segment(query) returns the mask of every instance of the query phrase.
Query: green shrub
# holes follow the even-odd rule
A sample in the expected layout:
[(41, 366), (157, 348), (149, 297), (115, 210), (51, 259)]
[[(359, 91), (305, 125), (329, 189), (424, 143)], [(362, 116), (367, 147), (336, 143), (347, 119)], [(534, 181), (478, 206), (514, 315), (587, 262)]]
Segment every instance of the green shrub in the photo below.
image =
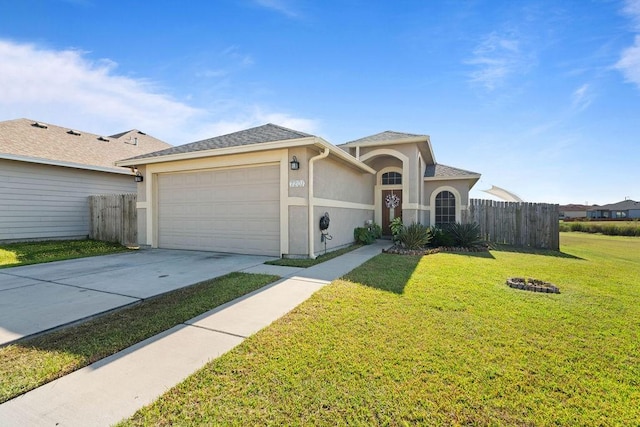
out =
[(569, 224), (560, 224), (560, 231), (584, 232), (589, 233), (598, 233), (613, 236), (640, 236), (640, 227), (634, 225), (638, 223), (629, 224), (628, 222), (623, 224), (619, 223), (605, 223), (573, 222)]
[(431, 234), (428, 228), (418, 223), (414, 223), (409, 226), (404, 227), (399, 235), (399, 242), (406, 248), (412, 250), (420, 249), (427, 245), (431, 239)]
[(390, 223), (390, 229), (392, 234), (392, 238), (395, 244), (399, 242), (399, 238), (404, 228), (403, 222), (401, 217), (395, 217)]
[(375, 239), (381, 238), (382, 236), (382, 227), (374, 222), (368, 227), (370, 232), (372, 233)]
[(368, 245), (373, 243), (376, 239), (374, 234), (369, 228), (363, 227), (358, 227), (354, 229), (354, 240), (358, 243)]
[(431, 247), (450, 247), (454, 245), (454, 241), (453, 237), (447, 228), (439, 226), (434, 225), (430, 227), (430, 233), (432, 238), (430, 244)]
[(448, 231), (453, 238), (455, 246), (466, 247), (472, 247), (481, 243), (480, 225), (476, 223), (468, 223), (464, 224), (458, 223), (453, 223), (448, 226)]

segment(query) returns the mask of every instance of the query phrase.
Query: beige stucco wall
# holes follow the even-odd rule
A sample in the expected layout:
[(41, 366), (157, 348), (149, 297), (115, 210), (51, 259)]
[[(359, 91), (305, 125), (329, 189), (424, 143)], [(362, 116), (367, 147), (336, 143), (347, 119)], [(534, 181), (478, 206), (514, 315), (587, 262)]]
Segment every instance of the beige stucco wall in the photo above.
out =
[(421, 184), (420, 180), (421, 176), (424, 172), (423, 167), (419, 166), (421, 156), (418, 147), (413, 143), (407, 144), (398, 144), (386, 146), (365, 147), (361, 147), (360, 152), (360, 158), (367, 159), (368, 155), (372, 155), (377, 152), (386, 157), (373, 157), (364, 162), (378, 171), (382, 168), (372, 166), (378, 162), (389, 162), (389, 165), (394, 165), (394, 161), (390, 160), (388, 156), (392, 158), (397, 158), (403, 169), (403, 188), (407, 190), (403, 194), (403, 202), (407, 204), (417, 204), (419, 200), (419, 196)]
[(309, 252), (308, 239), (308, 206), (289, 206), (288, 210), (289, 232), (289, 252), (285, 256), (298, 257), (307, 257)]
[[(330, 217), (330, 225), (328, 232), (333, 238), (327, 241), (327, 251), (354, 243), (353, 232), (354, 228), (363, 226), (365, 221), (374, 219), (374, 195), (375, 175), (360, 170), (346, 164), (342, 161), (330, 156), (326, 158), (317, 160), (314, 164), (313, 186), (314, 190), (312, 202), (313, 210), (312, 226), (313, 250), (316, 256), (324, 252), (325, 246), (321, 239), (321, 232), (319, 228), (319, 220), (326, 211)], [(292, 231), (295, 224), (291, 222), (290, 228)], [(318, 154), (312, 152), (309, 157)], [(308, 248), (305, 253), (309, 253)]]
[(314, 196), (318, 198), (322, 198), (356, 203), (373, 204), (374, 200), (373, 195), (373, 188), (375, 181), (375, 176), (348, 166), (341, 162), (330, 157), (317, 161), (314, 166)]
[(316, 256), (324, 253), (324, 244), (321, 240), (321, 234), (319, 228), (319, 220), (325, 212), (329, 213), (330, 219), (330, 226), (327, 233), (333, 238), (327, 241), (327, 251), (348, 245), (354, 242), (354, 237), (353, 233), (355, 228), (364, 226), (366, 220), (373, 220), (373, 210), (363, 209), (349, 209), (330, 206), (320, 206), (314, 206), (314, 226), (317, 230), (314, 236), (314, 251)]

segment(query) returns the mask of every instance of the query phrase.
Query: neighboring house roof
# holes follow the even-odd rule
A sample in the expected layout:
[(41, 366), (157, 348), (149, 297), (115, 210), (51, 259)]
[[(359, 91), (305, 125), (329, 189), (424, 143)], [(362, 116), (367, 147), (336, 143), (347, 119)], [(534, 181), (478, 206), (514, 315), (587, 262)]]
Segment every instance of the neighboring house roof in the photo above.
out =
[(393, 131), (385, 131), (355, 140), (339, 145), (339, 147), (343, 149), (359, 147), (369, 147), (399, 144), (416, 143), (426, 163), (436, 163), (435, 156), (430, 141), (430, 136), (426, 135), (405, 133)]
[(597, 207), (597, 205), (590, 206), (579, 204), (570, 204), (566, 205), (560, 205), (559, 208), (560, 211), (570, 212), (574, 212), (585, 211), (593, 207)]
[(273, 124), (268, 124), (232, 133), (186, 144), (159, 151), (137, 156), (126, 160), (141, 159), (176, 154), (180, 154), (222, 148), (227, 148), (268, 142), (281, 141), (304, 138), (315, 137), (312, 135)]
[(616, 203), (599, 206), (592, 207), (587, 210), (591, 211), (614, 210), (620, 210), (618, 211), (629, 210), (640, 210), (640, 202), (635, 201), (631, 200), (624, 200)]
[(124, 173), (130, 172), (114, 165), (116, 160), (166, 148), (171, 145), (135, 129), (107, 137), (99, 135), (35, 121), (25, 118), (0, 122), (0, 158), (38, 163)]
[(465, 170), (441, 164), (435, 164), (433, 165), (427, 165), (425, 169), (424, 178), (441, 179), (471, 178), (479, 178), (481, 174)]

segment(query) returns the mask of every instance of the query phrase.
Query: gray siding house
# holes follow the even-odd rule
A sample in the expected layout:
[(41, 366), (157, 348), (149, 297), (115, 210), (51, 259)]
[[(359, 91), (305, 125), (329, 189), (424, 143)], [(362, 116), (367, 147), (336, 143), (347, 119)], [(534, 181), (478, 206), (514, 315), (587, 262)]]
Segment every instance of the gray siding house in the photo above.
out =
[[(353, 229), (375, 221), (389, 234), (388, 222), (399, 216), (406, 223), (419, 222), (426, 225), (460, 221), (468, 204), (469, 190), (480, 178), (479, 174), (436, 163), (429, 136), (387, 131), (338, 146), (333, 145), (317, 136), (271, 124), (257, 127), (119, 161), (118, 165), (137, 169), (145, 179), (138, 184), (138, 235), (140, 244), (161, 248), (204, 250), (290, 257), (314, 257), (325, 249), (332, 250), (353, 243)], [(330, 217), (330, 227), (324, 231), (319, 228), (320, 218), (326, 215)]]
[(591, 207), (587, 212), (587, 217), (591, 219), (636, 219), (640, 218), (640, 202), (629, 200), (625, 200), (620, 202), (606, 205)]
[(88, 196), (100, 194), (131, 193), (137, 190), (131, 169), (115, 166), (116, 160), (166, 148), (170, 145), (147, 135), (137, 130), (133, 130), (110, 136), (103, 136), (25, 119), (0, 122), (0, 241), (86, 238), (89, 232), (89, 221)]

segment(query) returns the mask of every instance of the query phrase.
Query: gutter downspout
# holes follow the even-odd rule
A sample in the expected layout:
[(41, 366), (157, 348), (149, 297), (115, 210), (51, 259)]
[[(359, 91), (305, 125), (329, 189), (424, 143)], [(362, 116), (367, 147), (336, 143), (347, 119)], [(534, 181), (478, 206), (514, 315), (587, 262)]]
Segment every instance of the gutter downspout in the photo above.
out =
[(309, 199), (308, 208), (308, 230), (309, 256), (312, 260), (316, 258), (314, 251), (314, 230), (315, 232), (313, 215), (314, 207), (314, 176), (313, 174), (315, 161), (325, 158), (330, 154), (330, 150), (327, 146), (323, 152), (316, 156), (309, 159), (309, 190), (308, 195)]

